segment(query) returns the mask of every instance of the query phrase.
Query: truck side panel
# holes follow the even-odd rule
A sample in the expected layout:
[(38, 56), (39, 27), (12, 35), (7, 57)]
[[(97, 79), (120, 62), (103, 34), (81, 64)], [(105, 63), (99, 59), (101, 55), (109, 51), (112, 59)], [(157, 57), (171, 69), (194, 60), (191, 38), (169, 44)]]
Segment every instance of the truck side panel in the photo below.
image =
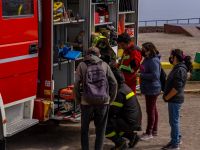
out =
[(6, 63), (0, 64), (0, 70), (1, 68), (0, 77), (0, 88), (3, 100), (4, 100), (4, 104), (7, 104), (13, 102), (17, 100), (20, 100), (31, 96), (36, 95), (37, 86), (38, 66), (38, 59), (36, 56), (35, 58), (27, 59)]
[[(4, 104), (6, 104), (20, 100), (29, 97), (36, 95), (37, 88), (38, 74), (38, 52), (37, 48), (38, 42), (38, 19), (37, 0), (16, 1), (14, 0), (0, 0), (0, 61), (0, 92), (3, 98)], [(12, 8), (16, 6), (17, 11), (14, 11)], [(25, 8), (29, 9), (26, 12)], [(24, 15), (26, 13), (29, 15)]]

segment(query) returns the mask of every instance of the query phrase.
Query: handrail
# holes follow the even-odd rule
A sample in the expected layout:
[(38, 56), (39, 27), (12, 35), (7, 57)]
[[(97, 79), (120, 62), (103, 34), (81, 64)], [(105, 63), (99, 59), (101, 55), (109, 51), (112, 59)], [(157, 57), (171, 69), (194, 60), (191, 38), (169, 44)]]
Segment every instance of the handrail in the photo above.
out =
[[(185, 19), (181, 18), (183, 19), (165, 19), (161, 20), (163, 19), (157, 20), (153, 20), (139, 21), (139, 25), (142, 26), (146, 26), (144, 27), (149, 26), (163, 26), (165, 24), (169, 24), (171, 22), (178, 24), (200, 24), (200, 18), (189, 18)], [(151, 25), (148, 24), (152, 23), (151, 24)], [(160, 24), (162, 25), (159, 25)]]

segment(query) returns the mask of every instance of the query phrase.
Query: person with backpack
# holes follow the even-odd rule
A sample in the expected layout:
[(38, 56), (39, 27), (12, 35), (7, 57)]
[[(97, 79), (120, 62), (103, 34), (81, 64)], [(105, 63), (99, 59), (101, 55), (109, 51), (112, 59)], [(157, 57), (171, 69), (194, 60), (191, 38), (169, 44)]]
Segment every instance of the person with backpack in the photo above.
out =
[(123, 72), (125, 79), (127, 85), (136, 93), (136, 74), (140, 66), (140, 63), (142, 59), (141, 51), (139, 47), (135, 45), (134, 44), (131, 40), (130, 36), (126, 33), (124, 33), (118, 36), (118, 45), (120, 49), (121, 47), (124, 51), (121, 61), (119, 63), (119, 69)]
[(105, 131), (107, 122), (108, 113), (110, 105), (115, 99), (117, 92), (117, 82), (108, 64), (104, 62), (99, 58), (100, 54), (99, 49), (95, 47), (91, 47), (87, 52), (83, 62), (78, 65), (75, 76), (74, 92), (76, 101), (81, 104), (81, 142), (82, 150), (89, 150), (89, 139), (88, 135), (89, 131), (89, 125), (92, 119), (93, 120), (96, 128), (96, 133), (95, 150), (103, 150), (103, 144), (105, 135)]
[(140, 73), (136, 74), (140, 77), (141, 81), (140, 86), (141, 92), (145, 97), (146, 102), (147, 122), (146, 132), (141, 136), (141, 140), (148, 140), (152, 138), (154, 137), (152, 136), (157, 136), (158, 128), (158, 114), (156, 102), (159, 95), (161, 91), (161, 84), (160, 77), (161, 67), (159, 53), (157, 49), (154, 44), (150, 42), (145, 42), (147, 43), (142, 44), (142, 55), (144, 58), (140, 68)]
[(133, 131), (140, 131), (141, 129), (142, 112), (141, 111), (140, 105), (136, 96), (134, 92), (125, 84), (125, 80), (122, 74), (117, 68), (113, 68), (112, 70), (118, 83), (118, 91), (117, 96), (114, 102), (111, 103), (106, 131), (106, 137), (111, 140), (115, 143), (115, 148), (114, 146), (113, 150), (117, 149), (118, 150), (123, 150), (127, 148), (126, 141), (124, 138), (127, 138), (129, 141), (129, 147), (132, 148), (137, 144), (139, 140), (139, 136)]
[(182, 50), (178, 49), (173, 49), (175, 50), (172, 50), (169, 58), (169, 62), (173, 65), (173, 69), (172, 70), (169, 74), (167, 79), (166, 86), (164, 92), (163, 98), (165, 102), (169, 102), (168, 103), (169, 123), (171, 128), (171, 139), (169, 143), (161, 149), (166, 150), (172, 150), (180, 149), (181, 138), (180, 127), (180, 110), (182, 105), (184, 101), (184, 90), (187, 78), (187, 74), (188, 72), (192, 72), (192, 66), (191, 57), (189, 56), (185, 56)]

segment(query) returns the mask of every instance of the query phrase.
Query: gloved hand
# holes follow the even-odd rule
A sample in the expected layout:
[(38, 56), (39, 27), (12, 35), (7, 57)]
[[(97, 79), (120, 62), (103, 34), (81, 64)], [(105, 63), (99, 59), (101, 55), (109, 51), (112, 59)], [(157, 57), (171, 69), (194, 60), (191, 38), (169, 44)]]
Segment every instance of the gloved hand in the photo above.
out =
[(162, 97), (164, 101), (165, 102), (169, 102), (165, 99), (166, 95), (163, 94), (163, 97)]

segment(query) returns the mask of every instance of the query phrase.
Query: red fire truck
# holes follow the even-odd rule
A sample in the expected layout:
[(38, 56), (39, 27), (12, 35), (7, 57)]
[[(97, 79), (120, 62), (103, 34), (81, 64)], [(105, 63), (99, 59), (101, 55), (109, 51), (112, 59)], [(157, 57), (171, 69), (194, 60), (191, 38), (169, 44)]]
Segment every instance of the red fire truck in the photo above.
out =
[[(7, 120), (7, 122), (4, 126), (4, 132), (5, 136), (9, 136), (28, 127), (37, 123), (37, 120), (32, 119), (34, 100), (36, 97), (38, 74), (38, 13), (37, 1), (26, 0), (21, 4), (20, 1), (12, 0), (1, 0), (0, 3), (0, 106), (3, 118)], [(22, 11), (22, 5), (24, 5)]]
[[(51, 102), (55, 99), (55, 93), (58, 93), (60, 89), (69, 85), (73, 84), (74, 78), (74, 73), (77, 60), (66, 60), (58, 61), (54, 59), (57, 46), (64, 42), (69, 41), (73, 42), (77, 35), (83, 31), (84, 31), (82, 48), (87, 49), (91, 42), (91, 34), (101, 27), (112, 24), (117, 28), (118, 24), (118, 18), (130, 18), (130, 20), (126, 20), (123, 24), (127, 29), (131, 30), (135, 27), (135, 38), (137, 38), (137, 12), (138, 0), (132, 0), (135, 6), (135, 10), (129, 10), (118, 12), (119, 2), (110, 0), (105, 5), (105, 1), (91, 0), (86, 1), (80, 0), (62, 0), (65, 6), (73, 10), (75, 15), (71, 15), (72, 10), (69, 10), (70, 14), (70, 18), (57, 22), (61, 18), (55, 18), (61, 14), (59, 14), (61, 9), (58, 9), (59, 13), (55, 14), (54, 4), (54, 0), (0, 0), (0, 108), (4, 122), (4, 135), (8, 137), (38, 123), (40, 118), (39, 116), (46, 111), (40, 104), (45, 99)], [(106, 22), (95, 24), (95, 12), (96, 8), (104, 6), (109, 10), (109, 20), (105, 20)], [(57, 118), (52, 111), (52, 118)], [(66, 14), (61, 11), (63, 16), (61, 17), (65, 17)], [(36, 112), (35, 116), (33, 120), (33, 113)], [(60, 0), (55, 0), (55, 2), (61, 2)], [(63, 6), (58, 3), (58, 7)], [(52, 106), (54, 111), (55, 105), (52, 105)]]

